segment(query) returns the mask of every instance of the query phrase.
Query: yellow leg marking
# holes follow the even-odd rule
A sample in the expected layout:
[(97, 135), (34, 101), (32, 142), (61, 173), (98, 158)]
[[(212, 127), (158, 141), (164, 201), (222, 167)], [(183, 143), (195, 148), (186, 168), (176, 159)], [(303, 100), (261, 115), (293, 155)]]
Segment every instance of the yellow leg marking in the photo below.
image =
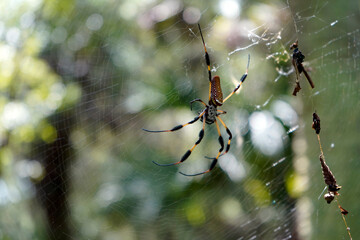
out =
[(225, 154), (229, 151), (232, 137), (232, 135), (230, 131), (227, 127), (225, 123), (223, 121), (218, 115), (217, 117), (226, 130), (229, 136), (228, 143), (227, 141), (227, 146), (224, 153)]
[(216, 120), (215, 119), (215, 123), (217, 128), (218, 135), (221, 136), (221, 134), (219, 126)]
[[(205, 110), (199, 115), (199, 119), (200, 118), (205, 114)], [(183, 127), (184, 127), (188, 125), (190, 125), (190, 123), (187, 123), (182, 126)], [(170, 131), (172, 130), (168, 130), (166, 131)]]
[(227, 127), (223, 121), (218, 115), (217, 117), (221, 123), (226, 129)]
[(211, 82), (209, 82), (209, 102), (211, 99)]
[[(194, 144), (192, 148), (191, 147), (190, 152), (192, 152), (198, 144)], [(203, 121), (203, 129), (202, 127), (203, 131), (205, 129), (205, 125), (206, 121)]]
[(240, 82), (239, 84), (232, 93), (229, 94), (223, 101), (223, 103), (229, 98), (239, 89), (240, 89), (241, 86), (243, 82)]
[(248, 70), (250, 62), (250, 55), (248, 55), (248, 61), (246, 70), (245, 74), (241, 77), (239, 85), (234, 89), (232, 93), (228, 94), (230, 95), (226, 97), (223, 101), (223, 103), (235, 93), (241, 86), (248, 74)]

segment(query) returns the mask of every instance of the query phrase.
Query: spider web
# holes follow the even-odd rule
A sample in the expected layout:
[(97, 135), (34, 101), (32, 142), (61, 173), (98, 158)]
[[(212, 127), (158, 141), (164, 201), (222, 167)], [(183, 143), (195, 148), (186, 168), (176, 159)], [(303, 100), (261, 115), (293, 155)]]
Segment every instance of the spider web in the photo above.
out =
[[(285, 1), (269, 3), (224, 0), (196, 4), (183, 1), (123, 1), (115, 6), (109, 2), (69, 3), (61, 5), (42, 2), (19, 1), (10, 6), (20, 16), (18, 25), (12, 23), (13, 17), (5, 13), (0, 25), (1, 41), (1, 83), (2, 104), (0, 206), (2, 210), (0, 237), (14, 239), (264, 239), (327, 239), (331, 237), (349, 239), (336, 204), (328, 204), (322, 199), (324, 183), (318, 158), (320, 153), (315, 133), (311, 128), (312, 114), (315, 110), (321, 118), (321, 139), (327, 163), (342, 187), (339, 198), (341, 205), (350, 212), (346, 217), (354, 238), (359, 235), (356, 197), (360, 190), (356, 183), (359, 168), (357, 147), (359, 114), (359, 71), (360, 39), (358, 2), (352, 1), (345, 4), (320, 1), (305, 2)], [(208, 84), (204, 52), (196, 22), (200, 22), (211, 61), (212, 74), (220, 76), (224, 97), (232, 91), (245, 71), (249, 54), (251, 58), (248, 77), (238, 93), (234, 95), (220, 108), (228, 112), (222, 118), (233, 134), (230, 151), (220, 159), (212, 173), (191, 178), (180, 175), (179, 171), (191, 174), (207, 170), (211, 161), (203, 156), (215, 157), (220, 146), (215, 125), (206, 125), (204, 138), (185, 162), (171, 167), (157, 167), (152, 161), (163, 163), (177, 162), (196, 141), (202, 125), (200, 121), (173, 133), (145, 133), (141, 129), (168, 129), (191, 120), (202, 110), (202, 104), (196, 105), (190, 110), (189, 101), (201, 97), (206, 103), (208, 96)], [(291, 95), (296, 80), (289, 47), (296, 39), (305, 58), (304, 65), (316, 85), (312, 91), (304, 76), (300, 77), (301, 90), (296, 97)], [(6, 76), (13, 76), (20, 84), (6, 83)], [(228, 137), (224, 128), (219, 127), (226, 143)]]

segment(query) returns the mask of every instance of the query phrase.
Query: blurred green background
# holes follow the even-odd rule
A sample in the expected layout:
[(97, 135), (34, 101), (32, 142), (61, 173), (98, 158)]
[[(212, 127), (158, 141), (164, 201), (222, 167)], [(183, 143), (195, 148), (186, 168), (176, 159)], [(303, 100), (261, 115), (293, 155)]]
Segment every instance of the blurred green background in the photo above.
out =
[[(326, 159), (339, 184), (343, 186), (339, 199), (342, 206), (350, 212), (346, 217), (354, 239), (360, 236), (359, 203), (359, 131), (360, 113), (359, 109), (360, 57), (359, 1), (248, 1), (226, 0), (209, 1), (151, 0), (58, 1), (40, 0), (16, 0), (0, 4), (0, 239), (330, 239), (349, 239), (336, 202), (329, 205), (321, 198), (324, 185), (318, 157), (320, 153), (315, 133), (311, 128), (313, 111), (318, 113), (322, 122), (321, 138)], [(233, 133), (231, 148), (211, 173), (197, 177), (184, 177), (177, 172), (196, 173), (208, 169), (210, 161), (203, 156), (214, 157), (218, 150), (216, 125), (207, 125), (204, 139), (184, 163), (170, 167), (157, 167), (152, 161), (163, 163), (177, 162), (196, 141), (201, 127), (200, 121), (174, 133), (147, 133), (140, 129), (168, 129), (192, 120), (201, 109), (201, 104), (189, 108), (189, 102), (196, 98), (207, 99), (208, 89), (207, 73), (202, 44), (197, 26), (200, 22), (211, 61), (213, 75), (221, 76), (224, 96), (231, 92), (246, 69), (247, 55), (251, 56), (249, 75), (239, 93), (231, 97), (221, 109), (228, 111), (222, 118)], [(302, 89), (296, 98), (291, 95), (295, 80), (289, 47), (297, 38), (305, 59), (305, 66), (315, 82), (315, 89), (311, 90), (305, 79), (301, 76)], [(227, 142), (227, 134), (222, 127), (222, 134)]]

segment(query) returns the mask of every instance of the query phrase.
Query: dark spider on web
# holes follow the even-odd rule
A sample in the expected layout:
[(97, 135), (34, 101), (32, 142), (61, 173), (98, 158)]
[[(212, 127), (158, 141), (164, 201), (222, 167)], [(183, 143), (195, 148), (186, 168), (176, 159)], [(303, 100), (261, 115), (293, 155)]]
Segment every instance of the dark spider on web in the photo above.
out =
[[(161, 130), (155, 131), (144, 129), (142, 130), (149, 132), (155, 133), (164, 132), (171, 132), (176, 131), (186, 126), (194, 123), (200, 119), (203, 123), (202, 129), (199, 133), (199, 138), (195, 143), (183, 156), (180, 161), (174, 163), (166, 164), (160, 164), (154, 161), (152, 162), (159, 166), (170, 166), (179, 164), (185, 161), (190, 155), (195, 148), (200, 143), (204, 136), (205, 127), (205, 123), (210, 124), (215, 123), (219, 137), (218, 136), (218, 140), (220, 144), (220, 148), (216, 157), (211, 159), (213, 160), (208, 170), (200, 173), (194, 174), (186, 174), (179, 172), (183, 175), (188, 176), (196, 176), (210, 172), (214, 168), (217, 163), (219, 156), (226, 154), (229, 150), (232, 137), (232, 134), (228, 128), (219, 115), (227, 113), (216, 108), (222, 106), (224, 102), (230, 98), (240, 87), (245, 80), (248, 74), (248, 70), (250, 61), (250, 55), (248, 55), (248, 61), (246, 70), (245, 74), (241, 77), (240, 82), (232, 92), (224, 99), (223, 98), (220, 82), (220, 77), (218, 76), (211, 77), (210, 59), (209, 55), (207, 51), (201, 29), (200, 24), (197, 25), (199, 29), (205, 53), (205, 59), (207, 66), (208, 71), (209, 87), (209, 100), (207, 104), (199, 98), (195, 99), (190, 102), (190, 107), (195, 102), (199, 102), (206, 107), (200, 112), (200, 114), (191, 121), (185, 124), (176, 126), (169, 130)], [(226, 148), (224, 153), (221, 152), (224, 150), (224, 141), (220, 131), (218, 120), (224, 127), (229, 137)]]
[(300, 74), (303, 72), (312, 88), (314, 88), (315, 87), (313, 82), (311, 78), (305, 69), (302, 63), (303, 63), (305, 57), (298, 48), (298, 40), (295, 41), (290, 47), (291, 50), (293, 50), (292, 59), (292, 63), (295, 69), (296, 73), (296, 85), (293, 92), (293, 95), (296, 96), (296, 95), (301, 89), (299, 79)]

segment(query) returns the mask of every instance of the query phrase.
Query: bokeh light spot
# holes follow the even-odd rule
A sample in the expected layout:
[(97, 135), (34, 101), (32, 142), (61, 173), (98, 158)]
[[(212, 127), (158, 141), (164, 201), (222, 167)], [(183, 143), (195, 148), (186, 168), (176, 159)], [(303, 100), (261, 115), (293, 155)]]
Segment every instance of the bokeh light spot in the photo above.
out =
[(220, 11), (222, 15), (228, 18), (235, 18), (239, 16), (240, 14), (240, 5), (238, 1), (234, 0), (221, 0), (219, 4)]
[(43, 128), (41, 132), (41, 139), (45, 142), (50, 143), (56, 140), (57, 136), (57, 132), (55, 128), (52, 125), (46, 124)]
[(102, 15), (96, 13), (89, 16), (86, 22), (86, 26), (89, 27), (87, 28), (93, 31), (97, 31), (97, 30), (101, 29), (101, 28), (103, 24), (103, 19)]
[(200, 10), (197, 8), (191, 7), (189, 7), (185, 9), (183, 13), (183, 17), (184, 21), (188, 23), (189, 24), (194, 24), (198, 22), (200, 20), (201, 14)]

